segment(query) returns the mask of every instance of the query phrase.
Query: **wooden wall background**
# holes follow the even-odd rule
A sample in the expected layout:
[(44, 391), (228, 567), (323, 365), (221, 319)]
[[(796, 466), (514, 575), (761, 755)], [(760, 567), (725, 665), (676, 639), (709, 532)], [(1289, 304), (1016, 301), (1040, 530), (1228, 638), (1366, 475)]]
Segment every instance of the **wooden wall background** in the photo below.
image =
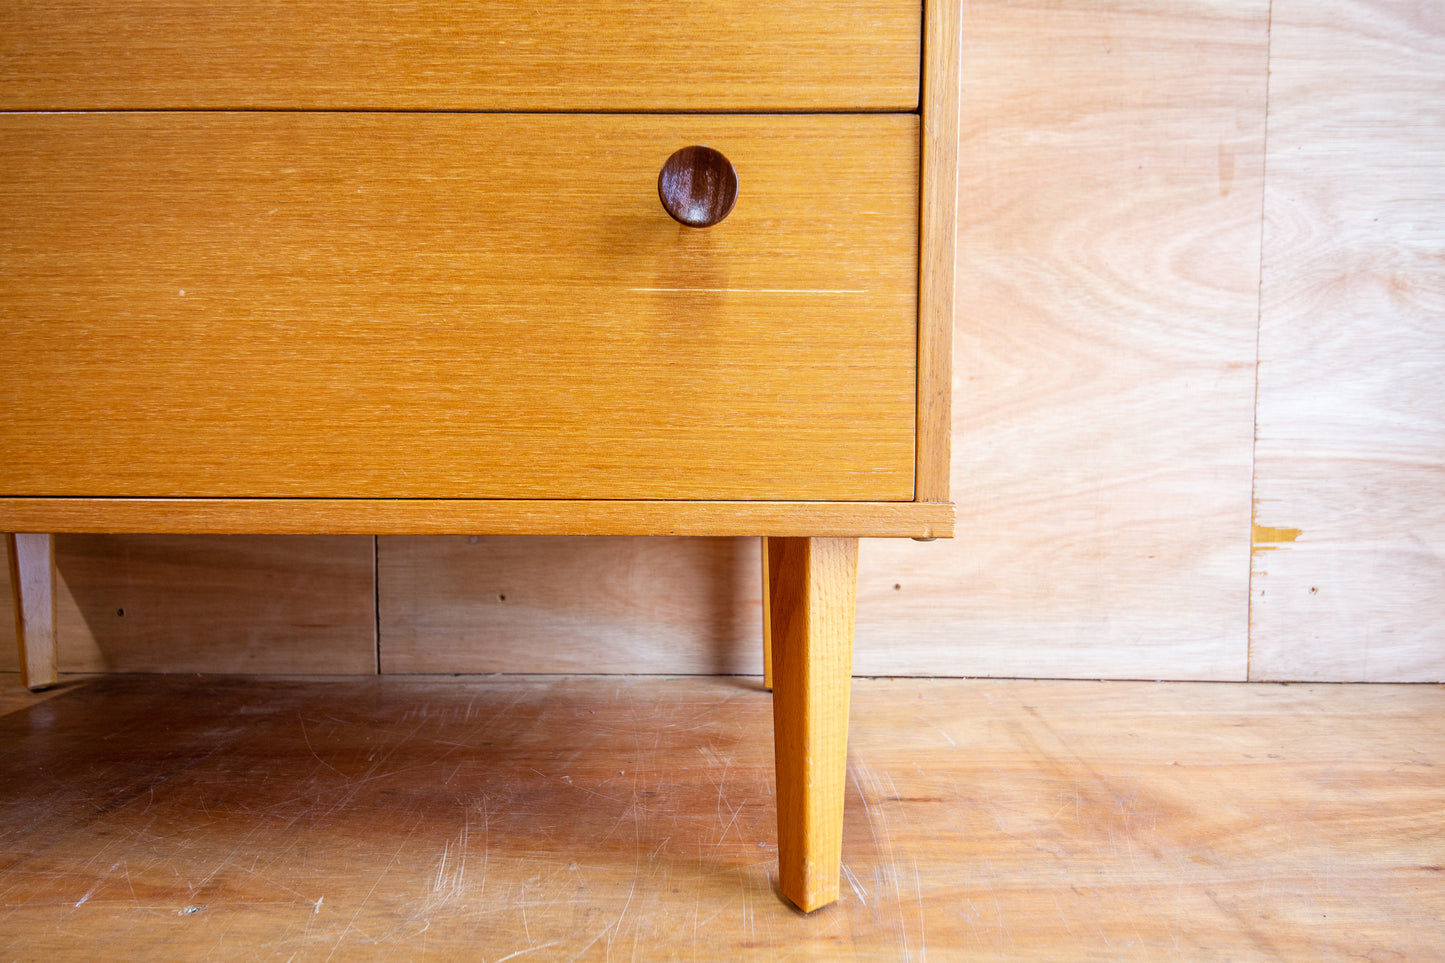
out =
[[(1445, 8), (1428, 0), (972, 0), (966, 1), (954, 456), (959, 538), (949, 543), (864, 542), (855, 663), (858, 674), (1118, 678), (1418, 681), (1445, 679)], [(59, 537), (62, 669), (69, 671), (756, 673), (759, 669), (759, 561), (754, 539), (486, 538)], [(0, 645), (0, 669), (14, 669), (13, 645)]]

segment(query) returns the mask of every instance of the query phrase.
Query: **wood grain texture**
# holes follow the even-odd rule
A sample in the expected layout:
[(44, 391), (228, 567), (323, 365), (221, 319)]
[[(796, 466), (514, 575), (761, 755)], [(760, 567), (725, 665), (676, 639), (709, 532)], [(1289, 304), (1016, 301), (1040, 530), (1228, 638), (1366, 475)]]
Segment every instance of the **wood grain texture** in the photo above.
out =
[(18, 665), (21, 684), (32, 690), (47, 689), (58, 682), (57, 665), (56, 579), (53, 538), (50, 534), (8, 534), (5, 539), (8, 559)]
[(946, 537), (953, 532), (953, 504), (901, 503), (589, 501), (550, 500), (206, 499), (80, 499), (0, 498), (0, 530), (121, 533), (382, 534), (435, 534), (632, 535)]
[(63, 535), (56, 537), (59, 667), (62, 672), (258, 672), (332, 674), (370, 674), (376, 671), (372, 538), (366, 537), (212, 537)]
[(939, 0), (927, 4), (922, 120), (919, 330), (916, 500), (943, 503), (950, 500), (952, 357), (957, 262), (959, 117), (961, 96), (961, 5), (958, 0)]
[(498, 959), (527, 950), (536, 959), (1110, 960), (1434, 959), (1445, 939), (1438, 828), (1445, 817), (1445, 694), (1436, 686), (1271, 686), (858, 680), (854, 685), (842, 894), (834, 907), (805, 917), (776, 895), (769, 696), (731, 680), (599, 679), (297, 682), (111, 678), (0, 718), (0, 950), (7, 958)]
[(855, 668), (862, 673), (1242, 679), (1246, 673), (1251, 461), (1267, 42), (1267, 4), (1261, 0), (1137, 4), (972, 2), (964, 5), (958, 299), (954, 368), (953, 493), (959, 507), (958, 540), (948, 545), (864, 545)]
[[(17, 626), (13, 600), (15, 591), (8, 581), (0, 593), (0, 673), (19, 673), (18, 655), (18, 641), (16, 633)], [(10, 572), (10, 559), (9, 538), (0, 538), (0, 563), (6, 572)]]
[[(0, 115), (0, 290), (7, 350), (0, 358), (0, 494), (57, 496), (470, 497), (906, 500), (913, 498), (917, 286), (917, 117), (909, 116), (707, 117), (225, 113)], [(657, 171), (676, 146), (700, 139), (728, 153), (744, 179), (744, 198), (727, 222), (703, 233), (676, 225), (656, 198)], [(829, 168), (828, 190), (817, 191), (813, 168)]]
[(771, 692), (773, 688), (771, 593), (770, 587), (771, 577), (771, 567), (769, 559), (768, 538), (759, 539), (760, 568), (762, 652), (763, 688)]
[(1445, 333), (1445, 22), (1436, 4), (1275, 0), (1273, 18), (1256, 472), (1257, 521), (1252, 594), (1252, 679), (1445, 680)]
[(514, 537), (395, 537), (382, 537), (378, 543), (380, 666), (385, 674), (456, 672), (757, 674), (760, 611), (757, 539), (552, 538)]
[(669, 0), (578, 0), (542, 7), (517, 0), (464, 4), (336, 0), (300, 4), (277, 0), (221, 5), (194, 0), (138, 5), (124, 0), (23, 0), (0, 8), (0, 58), (7, 66), (0, 85), (0, 107), (11, 109), (291, 108), (296, 109), (561, 111), (673, 110), (671, 111), (917, 109), (921, 4), (904, 0), (798, 0), (761, 4), (737, 0), (705, 0), (681, 6)]
[(847, 766), (849, 704), (858, 548), (857, 539), (769, 539), (769, 600), (773, 695), (779, 891), (803, 912), (812, 912), (838, 900)]

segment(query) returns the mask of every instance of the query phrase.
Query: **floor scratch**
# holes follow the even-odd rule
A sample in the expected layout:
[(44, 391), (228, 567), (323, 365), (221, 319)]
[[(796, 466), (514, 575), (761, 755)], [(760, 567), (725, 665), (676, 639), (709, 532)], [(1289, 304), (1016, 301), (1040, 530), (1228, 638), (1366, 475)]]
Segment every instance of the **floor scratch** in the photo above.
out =
[(957, 744), (953, 739), (946, 731), (930, 720), (919, 715), (917, 719), (931, 727), (941, 734), (945, 740), (949, 743), (952, 748), (957, 748)]
[(526, 954), (543, 950), (560, 945), (558, 941), (552, 941), (545, 944), (523, 948), (497, 960), (496, 963), (504, 963)]
[(399, 859), (402, 853), (407, 850), (419, 824), (414, 821), (411, 829), (406, 835), (396, 849), (388, 863), (377, 876), (375, 881), (360, 902), (346, 926), (338, 937), (326, 959), (330, 960), (340, 948), (347, 936), (354, 927), (356, 921), (382, 881)]
[(319, 756), (311, 742), (307, 730), (304, 716), (298, 711), (297, 716), (301, 731), (306, 745), (312, 756), (325, 767), (340, 776), (345, 777), (343, 773), (327, 762)]

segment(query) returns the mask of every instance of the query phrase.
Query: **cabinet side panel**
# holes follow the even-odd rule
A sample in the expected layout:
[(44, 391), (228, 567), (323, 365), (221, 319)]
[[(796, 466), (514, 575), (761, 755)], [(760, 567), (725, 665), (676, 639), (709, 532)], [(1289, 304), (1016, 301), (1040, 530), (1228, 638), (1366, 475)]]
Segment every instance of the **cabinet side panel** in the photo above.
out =
[(959, 143), (961, 11), (958, 0), (938, 0), (927, 5), (922, 103), (922, 190), (920, 277), (916, 500), (948, 502), (951, 440), (952, 356), (955, 297)]

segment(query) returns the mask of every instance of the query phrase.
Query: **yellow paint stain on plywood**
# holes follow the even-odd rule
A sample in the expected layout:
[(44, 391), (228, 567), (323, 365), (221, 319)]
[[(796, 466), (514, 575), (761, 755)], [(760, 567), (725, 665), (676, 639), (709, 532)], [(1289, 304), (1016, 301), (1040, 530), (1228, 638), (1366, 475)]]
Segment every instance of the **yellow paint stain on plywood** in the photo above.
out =
[(1259, 524), (1257, 520), (1259, 512), (1260, 499), (1256, 498), (1253, 502), (1252, 513), (1252, 533), (1251, 542), (1252, 552), (1274, 551), (1282, 544), (1295, 542), (1303, 533), (1302, 529), (1282, 527), (1272, 527)]
[(1276, 550), (1280, 544), (1295, 542), (1302, 533), (1302, 529), (1288, 528), (1280, 528), (1263, 526), (1255, 522), (1252, 527), (1252, 550), (1256, 552)]

